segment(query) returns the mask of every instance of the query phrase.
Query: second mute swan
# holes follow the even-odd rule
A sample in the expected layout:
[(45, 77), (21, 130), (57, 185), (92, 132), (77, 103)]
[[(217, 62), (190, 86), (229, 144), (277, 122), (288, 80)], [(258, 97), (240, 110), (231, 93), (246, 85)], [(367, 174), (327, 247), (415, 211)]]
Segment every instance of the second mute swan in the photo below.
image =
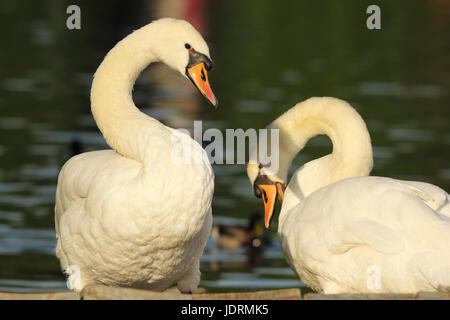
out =
[[(279, 169), (272, 173), (257, 161), (248, 162), (247, 172), (256, 196), (263, 198), (265, 206), (265, 225), (269, 227), (277, 195), (283, 203), (279, 216), (278, 229), (282, 250), (287, 261), (303, 282), (316, 291), (329, 294), (338, 293), (408, 293), (422, 291), (450, 291), (450, 212), (449, 195), (443, 190), (429, 183), (396, 180), (388, 178), (368, 176), (372, 168), (372, 151), (370, 137), (362, 117), (347, 103), (335, 98), (322, 97), (309, 99), (296, 105), (270, 124), (269, 128), (279, 129)], [(306, 163), (295, 172), (285, 189), (287, 174), (292, 161), (310, 139), (319, 134), (328, 135), (333, 143), (333, 153)]]
[[(200, 281), (199, 261), (209, 236), (212, 224), (211, 205), (214, 185), (212, 169), (201, 146), (188, 136), (168, 127), (139, 111), (133, 103), (131, 92), (135, 81), (140, 72), (151, 63), (160, 61), (189, 78), (205, 97), (216, 107), (217, 101), (209, 85), (207, 72), (212, 66), (208, 46), (200, 34), (188, 22), (167, 18), (155, 21), (135, 31), (122, 40), (108, 53), (95, 73), (91, 91), (91, 107), (94, 118), (106, 141), (112, 149), (85, 153), (75, 156), (65, 163), (59, 175), (56, 195), (55, 218), (57, 241), (56, 252), (64, 272), (72, 274), (71, 285), (74, 290), (79, 291), (89, 284), (135, 287), (163, 291), (176, 283), (181, 292), (194, 292)], [(203, 161), (181, 163), (172, 161), (172, 150), (179, 139), (191, 146), (193, 156), (199, 155)]]

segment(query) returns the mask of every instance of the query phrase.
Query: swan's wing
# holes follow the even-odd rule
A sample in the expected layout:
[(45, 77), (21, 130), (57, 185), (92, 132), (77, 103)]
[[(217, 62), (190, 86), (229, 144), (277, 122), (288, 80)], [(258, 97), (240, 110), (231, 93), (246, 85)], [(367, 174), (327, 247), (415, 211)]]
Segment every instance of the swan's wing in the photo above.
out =
[(395, 254), (401, 252), (404, 248), (404, 240), (390, 228), (387, 226), (370, 219), (358, 219), (356, 220), (348, 221), (346, 224), (346, 229), (352, 234), (347, 238), (355, 237), (352, 239), (347, 239), (343, 241), (347, 246), (366, 245), (382, 253), (391, 254)]
[(435, 211), (444, 215), (450, 218), (450, 205), (449, 194), (442, 189), (434, 185), (428, 183), (412, 181), (402, 181), (402, 183), (414, 193), (426, 204)]
[(426, 183), (403, 181), (386, 178), (373, 177), (351, 178), (334, 188), (328, 194), (335, 194), (334, 201), (330, 201), (328, 209), (341, 208), (332, 216), (336, 225), (341, 225), (342, 232), (334, 232), (335, 238), (330, 243), (330, 251), (337, 254), (343, 253), (356, 246), (367, 246), (385, 254), (395, 254), (399, 253), (418, 239), (429, 249), (445, 248), (450, 249), (450, 243), (449, 196), (445, 191), (437, 187)]
[(112, 150), (102, 150), (100, 151), (88, 152), (76, 155), (67, 161), (62, 168), (58, 176), (58, 181), (56, 194), (55, 211), (55, 226), (57, 238), (59, 236), (59, 221), (65, 212), (78, 201), (87, 198), (91, 185), (95, 180), (93, 177), (98, 174), (107, 162), (122, 157)]
[[(424, 282), (434, 288), (450, 288), (450, 220), (445, 210), (448, 210), (448, 194), (437, 187), (422, 183), (412, 183), (387, 178), (373, 177), (354, 177), (337, 182), (314, 192), (289, 211), (280, 213), (280, 236), (283, 252), (290, 266), (299, 273), (303, 281), (318, 289), (323, 288), (322, 280), (330, 278), (339, 283), (353, 282), (352, 277), (365, 277), (367, 265), (379, 266), (391, 281), (398, 281), (408, 272), (408, 281)], [(398, 286), (403, 286), (399, 281)]]

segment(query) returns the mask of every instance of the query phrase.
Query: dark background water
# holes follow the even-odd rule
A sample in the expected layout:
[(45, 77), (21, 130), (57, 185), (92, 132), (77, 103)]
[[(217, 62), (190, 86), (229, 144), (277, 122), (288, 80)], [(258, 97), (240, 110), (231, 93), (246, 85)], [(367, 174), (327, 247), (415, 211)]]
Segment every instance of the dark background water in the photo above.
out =
[[(357, 1), (205, 1), (201, 0), (171, 1), (48, 1), (1, 0), (0, 5), (0, 38), (3, 46), (0, 52), (0, 291), (48, 291), (65, 289), (65, 282), (54, 254), (55, 239), (53, 210), (57, 175), (61, 166), (79, 146), (84, 151), (108, 148), (90, 115), (89, 93), (92, 75), (108, 50), (127, 34), (154, 19), (167, 16), (186, 19), (197, 27), (209, 44), (215, 67), (209, 78), (221, 105), (217, 111), (212, 110), (187, 80), (162, 65), (151, 66), (141, 74), (134, 88), (134, 100), (141, 110), (172, 127), (192, 128), (193, 120), (203, 120), (203, 128), (262, 128), (296, 103), (312, 96), (333, 96), (349, 101), (366, 120), (372, 139), (375, 162), (372, 175), (426, 181), (450, 191), (450, 110), (449, 105), (450, 63), (450, 2), (437, 0)], [(303, 286), (282, 258), (274, 231), (270, 231), (273, 243), (261, 252), (251, 252), (245, 247), (234, 249), (221, 249), (212, 238), (202, 259), (202, 285), (209, 291), (232, 291)], [(254, 197), (245, 172), (245, 165), (214, 165), (216, 184), (213, 206), (214, 224), (245, 225), (252, 212), (262, 212), (262, 202)], [(325, 136), (313, 139), (295, 161), (293, 168), (331, 151), (331, 144)], [(369, 4), (378, 4), (381, 8), (382, 29), (373, 31), (366, 29), (366, 9)], [(68, 30), (66, 9), (72, 3), (81, 7), (81, 30)]]

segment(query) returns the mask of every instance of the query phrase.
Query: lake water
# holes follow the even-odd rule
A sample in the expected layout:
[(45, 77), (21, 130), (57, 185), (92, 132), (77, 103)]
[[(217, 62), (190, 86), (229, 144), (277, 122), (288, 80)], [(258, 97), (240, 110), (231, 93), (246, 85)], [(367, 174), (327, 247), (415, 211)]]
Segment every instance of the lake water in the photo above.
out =
[[(185, 78), (161, 65), (151, 66), (141, 74), (134, 88), (134, 100), (141, 110), (172, 127), (192, 129), (194, 120), (203, 120), (203, 128), (262, 128), (296, 103), (312, 96), (333, 96), (349, 101), (364, 118), (370, 131), (374, 150), (374, 175), (430, 182), (450, 191), (450, 110), (449, 101), (450, 71), (449, 64), (450, 8), (447, 1), (381, 1), (382, 30), (371, 31), (366, 28), (366, 1), (293, 1), (290, 5), (271, 1), (129, 1), (24, 1), (2, 0), (0, 4), (0, 30), (3, 46), (0, 52), (0, 291), (54, 291), (67, 289), (54, 252), (55, 238), (53, 209), (58, 172), (63, 163), (77, 150), (88, 151), (108, 148), (90, 115), (89, 93), (92, 76), (107, 51), (127, 34), (154, 19), (167, 16), (190, 20), (207, 39), (215, 66), (209, 77), (214, 91), (220, 102), (219, 110), (213, 110)], [(246, 248), (222, 249), (210, 238), (201, 263), (202, 277), (201, 286), (212, 292), (239, 291), (303, 286), (284, 260), (276, 237), (276, 213), (272, 230), (268, 233), (273, 243), (255, 254)], [(254, 197), (243, 165), (214, 165), (216, 187), (213, 202), (214, 224), (246, 225), (251, 214), (264, 211), (262, 202)], [(330, 140), (317, 136), (295, 160), (292, 171), (303, 163), (331, 152)], [(81, 30), (67, 30), (66, 25), (66, 7), (70, 4), (80, 5), (82, 14)]]

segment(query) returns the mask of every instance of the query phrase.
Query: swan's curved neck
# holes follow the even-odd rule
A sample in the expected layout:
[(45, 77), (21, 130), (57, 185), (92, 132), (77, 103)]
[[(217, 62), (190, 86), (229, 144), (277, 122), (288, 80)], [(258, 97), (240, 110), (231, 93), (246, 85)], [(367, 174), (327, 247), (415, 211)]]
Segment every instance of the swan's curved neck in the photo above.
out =
[(146, 150), (151, 149), (147, 144), (145, 148), (138, 148), (141, 144), (152, 142), (149, 138), (155, 130), (162, 131), (162, 124), (139, 111), (133, 102), (132, 91), (135, 80), (143, 69), (151, 63), (160, 60), (151, 52), (151, 36), (149, 40), (149, 25), (134, 32), (118, 43), (105, 57), (95, 74), (91, 90), (91, 109), (95, 120), (107, 143), (119, 153), (129, 158), (139, 161), (144, 161)]
[(325, 134), (332, 140), (333, 150), (331, 154), (309, 162), (295, 172), (289, 184), (289, 189), (293, 183), (298, 196), (299, 191), (305, 197), (316, 190), (329, 184), (348, 177), (368, 175), (372, 168), (372, 150), (370, 136), (364, 122), (358, 113), (344, 101), (338, 99), (322, 97), (324, 98), (312, 98), (298, 104), (275, 120), (270, 127), (279, 129), (280, 155), (279, 159), (280, 163), (278, 175), (281, 180), (286, 181), (288, 171), (293, 159), (305, 146), (308, 140), (318, 135)]

